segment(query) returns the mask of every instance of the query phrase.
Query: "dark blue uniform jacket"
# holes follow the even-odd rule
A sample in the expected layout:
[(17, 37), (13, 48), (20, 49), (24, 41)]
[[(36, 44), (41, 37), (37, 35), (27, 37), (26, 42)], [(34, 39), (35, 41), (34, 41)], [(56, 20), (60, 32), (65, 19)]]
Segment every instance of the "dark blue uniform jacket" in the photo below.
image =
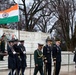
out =
[(61, 48), (59, 46), (55, 45), (54, 44), (52, 51), (53, 61), (60, 62), (61, 62)]
[(12, 51), (12, 49), (8, 44), (7, 48), (8, 54), (8, 68), (11, 69), (15, 69), (16, 67), (16, 60), (15, 56)]
[(17, 53), (15, 59), (16, 57), (16, 68), (21, 68), (21, 63), (20, 52), (20, 47), (16, 44), (14, 44), (13, 47), (16, 53)]
[(26, 52), (26, 51), (25, 47), (21, 44), (19, 44), (19, 46), (21, 50), (20, 51), (21, 63), (21, 67), (24, 68), (27, 66), (26, 61), (26, 53), (24, 55), (23, 51), (25, 51)]
[(51, 63), (51, 54), (52, 50), (51, 46), (46, 45), (45, 47), (44, 45), (43, 51), (43, 55), (45, 58), (46, 61), (47, 59), (47, 63)]
[(76, 52), (75, 50), (74, 57), (74, 62), (76, 62)]

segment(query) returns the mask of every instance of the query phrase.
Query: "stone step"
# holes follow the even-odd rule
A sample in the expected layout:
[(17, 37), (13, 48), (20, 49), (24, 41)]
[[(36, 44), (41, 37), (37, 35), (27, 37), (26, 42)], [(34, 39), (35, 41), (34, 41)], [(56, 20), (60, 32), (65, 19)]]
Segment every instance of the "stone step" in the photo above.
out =
[(8, 56), (5, 56), (4, 59), (4, 61), (0, 61), (0, 70), (3, 70), (8, 69)]

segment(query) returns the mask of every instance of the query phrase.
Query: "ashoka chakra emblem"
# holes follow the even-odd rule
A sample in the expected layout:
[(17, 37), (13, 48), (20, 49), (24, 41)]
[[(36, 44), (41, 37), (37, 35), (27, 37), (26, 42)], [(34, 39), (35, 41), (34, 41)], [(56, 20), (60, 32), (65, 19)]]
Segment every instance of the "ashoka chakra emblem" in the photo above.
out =
[(8, 17), (9, 14), (8, 13), (4, 13), (1, 15), (5, 18)]

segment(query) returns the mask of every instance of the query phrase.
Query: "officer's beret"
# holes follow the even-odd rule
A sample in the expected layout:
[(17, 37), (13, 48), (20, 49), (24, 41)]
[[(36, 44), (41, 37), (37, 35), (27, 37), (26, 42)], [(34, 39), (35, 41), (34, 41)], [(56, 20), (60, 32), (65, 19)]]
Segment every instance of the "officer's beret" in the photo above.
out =
[(20, 42), (24, 42), (24, 40), (20, 40)]
[(48, 41), (52, 41), (52, 39), (48, 36), (46, 40), (46, 43)]
[(41, 43), (38, 43), (39, 46), (43, 46), (45, 44)]
[(60, 41), (60, 39), (58, 38), (56, 38), (55, 41)]

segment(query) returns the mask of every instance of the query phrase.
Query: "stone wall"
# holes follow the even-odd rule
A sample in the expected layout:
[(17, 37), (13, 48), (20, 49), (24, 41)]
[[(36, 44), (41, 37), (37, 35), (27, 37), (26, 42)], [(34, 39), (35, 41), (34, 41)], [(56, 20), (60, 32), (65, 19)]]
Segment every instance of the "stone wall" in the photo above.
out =
[(14, 38), (17, 38), (21, 40), (25, 40), (25, 44), (24, 44), (26, 48), (27, 54), (29, 52), (33, 53), (36, 48), (37, 48), (37, 44), (40, 42), (46, 43), (45, 42), (45, 41), (48, 35), (49, 36), (51, 35), (47, 33), (38, 32), (34, 32), (20, 31), (16, 30), (6, 29), (0, 28), (0, 37), (4, 32), (6, 34), (9, 39), (11, 39), (14, 35)]

